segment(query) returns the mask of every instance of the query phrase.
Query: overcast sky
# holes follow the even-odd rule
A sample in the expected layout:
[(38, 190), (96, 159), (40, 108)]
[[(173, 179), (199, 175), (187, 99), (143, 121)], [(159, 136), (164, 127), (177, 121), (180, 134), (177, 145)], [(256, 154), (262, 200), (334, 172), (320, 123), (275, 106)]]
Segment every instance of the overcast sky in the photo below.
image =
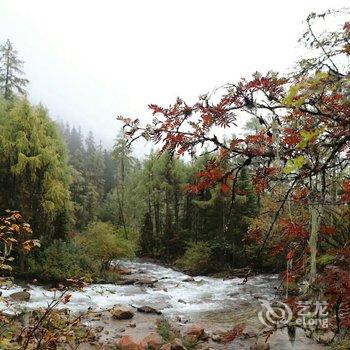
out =
[[(301, 53), (297, 40), (305, 28), (302, 22), (310, 11), (322, 11), (330, 7), (339, 8), (348, 4), (346, 0), (296, 0), (292, 1), (270, 0), (211, 0), (123, 0), (100, 1), (78, 0), (0, 0), (0, 41), (11, 40), (25, 63), (24, 69), (30, 81), (29, 92), (31, 101), (41, 102), (48, 107), (52, 116), (82, 127), (84, 131), (92, 130), (98, 140), (109, 146), (113, 143), (119, 127), (115, 117), (120, 114), (146, 119), (148, 115), (147, 106), (151, 102), (167, 106), (179, 96), (191, 102), (199, 95), (258, 70), (264, 72), (270, 69), (285, 71), (297, 60)], [(138, 152), (142, 153), (142, 145), (138, 145)]]

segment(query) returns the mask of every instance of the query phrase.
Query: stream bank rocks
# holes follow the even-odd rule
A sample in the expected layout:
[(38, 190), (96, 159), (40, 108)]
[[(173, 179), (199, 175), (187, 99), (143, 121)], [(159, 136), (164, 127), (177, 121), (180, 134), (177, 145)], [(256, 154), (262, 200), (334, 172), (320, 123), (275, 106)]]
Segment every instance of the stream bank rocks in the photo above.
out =
[(125, 320), (130, 319), (134, 317), (134, 313), (130, 308), (122, 306), (117, 305), (110, 309), (110, 312), (114, 319)]
[(28, 302), (30, 299), (30, 294), (27, 290), (23, 290), (23, 291), (13, 293), (8, 296), (15, 301), (20, 302)]
[(162, 313), (162, 312), (152, 307), (148, 306), (141, 306), (136, 308), (138, 312), (144, 313), (151, 314), (161, 315)]

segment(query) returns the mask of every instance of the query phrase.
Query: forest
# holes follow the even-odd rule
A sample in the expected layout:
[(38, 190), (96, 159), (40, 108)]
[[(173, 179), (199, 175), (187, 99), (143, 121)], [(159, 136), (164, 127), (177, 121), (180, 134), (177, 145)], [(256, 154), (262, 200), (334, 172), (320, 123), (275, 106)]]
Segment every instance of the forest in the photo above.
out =
[[(315, 329), (315, 340), (339, 350), (349, 349), (350, 305), (350, 177), (349, 168), (350, 146), (350, 80), (349, 76), (350, 22), (343, 23), (338, 30), (318, 33), (314, 24), (328, 16), (337, 17), (340, 13), (329, 11), (323, 15), (310, 14), (302, 41), (311, 57), (305, 57), (289, 75), (270, 71), (266, 74), (257, 73), (226, 86), (220, 96), (201, 95), (195, 104), (188, 104), (179, 97), (168, 107), (149, 104), (154, 119), (147, 122), (125, 116), (118, 117), (120, 124), (112, 149), (106, 148), (91, 132), (84, 134), (84, 127), (53, 119), (45, 105), (34, 105), (26, 92), (29, 83), (23, 70), (23, 62), (13, 43), (8, 40), (0, 46), (0, 274), (0, 286), (19, 281), (55, 287), (59, 286), (118, 283), (122, 274), (112, 263), (119, 259), (146, 261), (170, 267), (192, 276), (207, 276), (223, 280), (235, 276), (244, 279), (243, 284), (258, 274), (280, 274), (279, 293), (293, 311), (299, 301), (322, 299), (327, 302), (331, 336), (324, 340)], [(54, 336), (48, 338), (47, 324), (41, 321), (19, 337), (14, 337), (8, 327), (0, 326), (0, 349), (63, 349), (65, 341)], [(154, 144), (150, 154), (140, 158), (133, 151), (133, 143), (142, 138)], [(226, 343), (243, 334), (237, 326), (224, 336)], [(176, 349), (200, 349), (193, 340)], [(237, 117), (242, 113), (248, 121), (237, 129)], [(12, 340), (4, 346), (1, 339), (5, 333)], [(13, 321), (0, 313), (4, 326)], [(294, 325), (288, 325), (288, 332), (295, 333)], [(69, 293), (59, 300), (69, 302)], [(162, 329), (169, 326), (163, 319)], [(268, 332), (267, 340), (276, 329)]]

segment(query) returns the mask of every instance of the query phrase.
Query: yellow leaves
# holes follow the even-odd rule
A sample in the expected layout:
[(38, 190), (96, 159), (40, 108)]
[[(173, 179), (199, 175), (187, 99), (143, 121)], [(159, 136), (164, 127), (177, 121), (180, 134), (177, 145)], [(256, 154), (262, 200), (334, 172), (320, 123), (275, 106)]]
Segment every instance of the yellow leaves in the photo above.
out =
[(7, 264), (1, 264), (0, 262), (0, 271), (3, 270), (12, 271), (13, 268), (9, 265)]
[(283, 172), (287, 175), (297, 171), (303, 167), (306, 163), (307, 162), (305, 158), (302, 156), (298, 156), (297, 158), (291, 159), (287, 161), (287, 165), (284, 167)]
[(9, 263), (15, 260), (11, 255), (12, 250), (15, 245), (25, 253), (25, 254), (29, 252), (35, 247), (40, 247), (40, 241), (36, 239), (27, 239), (27, 236), (31, 234), (32, 230), (29, 224), (24, 221), (21, 214), (16, 211), (6, 211), (6, 217), (0, 217), (0, 248), (2, 245), (2, 250), (0, 250), (0, 270), (7, 270), (11, 272), (12, 268)]
[(28, 240), (22, 243), (22, 247), (25, 253), (29, 253), (34, 247), (40, 247), (40, 241), (36, 239), (32, 240)]
[(324, 127), (311, 131), (302, 130), (301, 129), (300, 134), (302, 138), (302, 141), (299, 142), (297, 146), (299, 149), (303, 149), (307, 147), (309, 143), (314, 141), (325, 129)]
[(285, 106), (291, 108), (296, 107), (294, 108), (299, 108), (306, 103), (309, 98), (318, 93), (323, 93), (325, 87), (329, 82), (330, 77), (328, 73), (319, 71), (313, 77), (308, 80), (291, 86), (282, 102)]

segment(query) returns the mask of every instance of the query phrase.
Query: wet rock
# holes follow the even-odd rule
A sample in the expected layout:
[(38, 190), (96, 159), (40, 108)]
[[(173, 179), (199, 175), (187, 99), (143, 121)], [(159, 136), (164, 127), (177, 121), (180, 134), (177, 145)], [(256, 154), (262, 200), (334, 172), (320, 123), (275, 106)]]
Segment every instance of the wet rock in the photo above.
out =
[(183, 279), (182, 282), (193, 282), (196, 280), (192, 277), (190, 277)]
[(134, 314), (129, 308), (121, 306), (114, 306), (110, 311), (111, 315), (116, 319), (129, 319), (133, 318)]
[(153, 314), (161, 315), (162, 313), (162, 312), (153, 308), (149, 306), (140, 306), (142, 307), (137, 307), (137, 311), (140, 312), (144, 313)]
[(145, 348), (151, 350), (158, 350), (161, 348), (163, 341), (162, 337), (159, 334), (155, 333), (151, 333), (143, 339), (140, 344), (142, 348)]
[(176, 321), (182, 324), (185, 324), (189, 322), (189, 319), (184, 316), (181, 316), (177, 315), (175, 319)]
[(256, 299), (263, 299), (264, 298), (263, 294), (259, 293), (257, 293), (253, 295), (253, 298)]
[(241, 278), (242, 278), (253, 275), (251, 269), (246, 267), (247, 268), (239, 268), (230, 270), (230, 272), (231, 276)]
[(134, 283), (137, 285), (152, 287), (154, 286), (154, 284), (158, 282), (158, 280), (149, 278), (145, 278), (143, 279), (139, 279)]
[(201, 325), (195, 324), (193, 324), (188, 327), (186, 331), (186, 335), (188, 339), (195, 342), (200, 340), (204, 340), (208, 339), (208, 335), (206, 334), (204, 329)]
[(171, 343), (171, 348), (169, 349), (174, 350), (186, 350), (186, 349), (183, 345), (182, 340), (178, 338), (175, 338)]
[(132, 273), (132, 271), (131, 270), (124, 267), (118, 266), (112, 266), (109, 268), (109, 272), (110, 271), (114, 272), (120, 275), (131, 275)]
[(115, 284), (120, 285), (131, 285), (136, 284), (137, 280), (138, 279), (132, 278), (125, 278), (121, 279), (115, 282)]
[(121, 339), (117, 342), (117, 346), (119, 350), (143, 350), (143, 349), (140, 344), (139, 344), (133, 340), (130, 336), (124, 336), (120, 338)]
[(250, 347), (250, 350), (270, 350), (270, 347), (269, 343), (263, 343), (261, 344), (255, 344)]
[(30, 293), (28, 291), (24, 290), (20, 292), (17, 292), (10, 294), (10, 298), (18, 302), (28, 302), (30, 299)]

